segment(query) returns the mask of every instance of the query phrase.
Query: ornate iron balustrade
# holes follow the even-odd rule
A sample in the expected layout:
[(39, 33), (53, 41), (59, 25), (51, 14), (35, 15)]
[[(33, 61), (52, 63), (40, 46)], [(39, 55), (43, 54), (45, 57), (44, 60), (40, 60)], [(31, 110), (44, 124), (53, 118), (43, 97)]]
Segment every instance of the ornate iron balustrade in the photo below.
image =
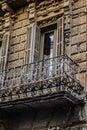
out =
[(38, 95), (38, 92), (43, 95), (45, 89), (46, 95), (47, 93), (49, 94), (53, 92), (67, 91), (75, 95), (80, 95), (83, 89), (78, 80), (76, 79), (77, 65), (75, 62), (66, 55), (61, 55), (63, 56), (56, 57), (49, 59), (44, 60), (29, 64), (10, 69), (0, 72), (0, 91), (1, 97), (18, 94), (27, 93), (31, 92), (31, 95), (35, 96), (35, 94)]

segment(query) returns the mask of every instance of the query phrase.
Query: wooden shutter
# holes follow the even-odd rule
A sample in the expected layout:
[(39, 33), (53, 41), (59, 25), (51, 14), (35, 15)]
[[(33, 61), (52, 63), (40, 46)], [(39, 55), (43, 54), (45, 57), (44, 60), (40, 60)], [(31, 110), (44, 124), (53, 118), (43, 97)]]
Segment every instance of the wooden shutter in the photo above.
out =
[(25, 49), (25, 53), (24, 64), (29, 64), (30, 63), (30, 59), (31, 55), (30, 57), (31, 52), (31, 48), (32, 38), (32, 27), (28, 27), (27, 30), (27, 37)]
[(56, 46), (56, 56), (58, 56), (57, 60), (56, 58), (55, 71), (55, 75), (57, 75), (61, 76), (61, 75), (63, 72), (63, 60), (59, 57), (64, 54), (64, 42), (63, 44), (64, 38), (64, 36), (63, 23), (64, 25), (63, 21), (63, 17), (62, 17), (58, 19), (57, 24), (57, 33)]
[(40, 30), (38, 26), (36, 25), (34, 25), (33, 30), (34, 35), (33, 33), (34, 37), (33, 41), (34, 39), (33, 44), (33, 49), (32, 47), (33, 53), (32, 58), (32, 62), (35, 62), (39, 60), (39, 51), (40, 37)]
[[(39, 60), (39, 51), (40, 37), (40, 30), (38, 26), (36, 25), (38, 24), (33, 24), (33, 25), (27, 28), (27, 39), (25, 51), (25, 60), (24, 60), (26, 65), (27, 64), (28, 64), (35, 62)], [(26, 72), (27, 76), (28, 74), (28, 79), (33, 80), (35, 75), (37, 75), (38, 71), (37, 73), (37, 67), (36, 69), (35, 64), (31, 64), (29, 68), (29, 65), (27, 65)]]
[(25, 53), (25, 64), (28, 64), (33, 62), (38, 61), (39, 55), (39, 50), (40, 36), (40, 31), (39, 27), (35, 24), (33, 24), (33, 25), (27, 28), (27, 39)]
[(63, 55), (64, 51), (64, 41), (63, 43), (64, 39), (64, 32), (63, 21), (63, 17), (62, 17), (58, 19), (57, 24), (57, 37), (56, 50), (56, 55), (58, 56)]
[(7, 61), (8, 55), (9, 41), (10, 36), (9, 33), (7, 33), (3, 35), (2, 45), (1, 50), (1, 52), (0, 63), (1, 61), (0, 66), (0, 70), (5, 70), (6, 68)]

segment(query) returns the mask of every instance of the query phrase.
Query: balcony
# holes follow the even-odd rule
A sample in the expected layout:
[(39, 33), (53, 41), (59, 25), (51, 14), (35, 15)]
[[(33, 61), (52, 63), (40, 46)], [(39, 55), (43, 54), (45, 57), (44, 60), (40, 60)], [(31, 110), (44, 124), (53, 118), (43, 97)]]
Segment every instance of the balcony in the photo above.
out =
[(81, 97), (81, 93), (82, 95), (83, 88), (80, 83), (76, 78), (77, 69), (78, 67), (76, 63), (66, 55), (61, 55), (63, 56), (56, 57), (49, 59), (47, 59), (33, 63), (6, 70), (2, 72), (0, 72), (0, 107), (2, 107), (3, 109), (4, 106), (13, 104), (13, 105), (17, 103), (18, 104), (26, 103), (29, 104), (36, 103), (37, 105), (39, 104), (43, 104), (47, 102), (51, 104), (51, 103), (56, 102), (57, 104), (61, 102), (66, 103), (78, 104), (84, 100)]

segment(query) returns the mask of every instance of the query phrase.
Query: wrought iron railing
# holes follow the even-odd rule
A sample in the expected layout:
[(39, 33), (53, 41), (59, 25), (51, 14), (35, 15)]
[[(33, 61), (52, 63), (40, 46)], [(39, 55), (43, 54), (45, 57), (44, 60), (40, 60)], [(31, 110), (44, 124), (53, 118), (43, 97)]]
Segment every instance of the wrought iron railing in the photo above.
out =
[[(47, 59), (33, 63), (25, 65), (10, 69), (8, 69), (4, 71), (0, 72), (0, 90), (1, 94), (5, 96), (5, 94), (8, 92), (10, 96), (10, 94), (19, 93), (26, 93), (30, 91), (35, 92), (41, 90), (42, 92), (45, 88), (45, 90), (49, 88), (52, 89), (55, 87), (57, 88), (56, 91), (59, 90), (59, 91), (66, 90), (72, 93), (76, 93), (79, 95), (80, 95), (82, 91), (82, 87), (79, 82), (76, 78), (77, 68), (78, 67), (76, 63), (66, 55), (62, 55), (62, 56), (52, 58), (48, 59)], [(6, 91), (6, 93), (4, 92)]]

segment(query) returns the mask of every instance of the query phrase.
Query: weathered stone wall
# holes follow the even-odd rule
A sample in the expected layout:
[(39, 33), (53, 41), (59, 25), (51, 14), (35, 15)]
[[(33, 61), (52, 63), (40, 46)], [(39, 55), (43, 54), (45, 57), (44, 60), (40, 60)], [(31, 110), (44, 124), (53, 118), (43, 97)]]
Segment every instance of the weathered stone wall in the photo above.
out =
[(12, 30), (11, 39), (10, 49), (9, 54), (8, 63), (8, 67), (11, 68), (19, 66), (24, 64), (24, 54), (26, 39), (27, 26), (29, 26), (29, 23), (28, 16), (29, 18), (28, 14), (29, 16), (27, 8), (28, 7), (21, 9), (15, 14), (16, 16), (16, 18), (13, 22)]
[[(27, 37), (26, 33), (27, 31), (27, 27), (29, 26), (36, 21), (37, 21), (40, 28), (46, 26), (56, 23), (58, 18), (62, 15), (64, 15), (64, 28), (65, 40), (64, 38), (65, 46), (65, 52), (75, 60), (79, 65), (77, 77), (85, 88), (87, 84), (86, 70), (87, 72), (87, 31), (86, 33), (87, 27), (87, 14), (83, 12), (87, 10), (87, 0), (72, 0), (72, 3), (69, 2), (69, 0), (66, 0), (58, 2), (58, 1), (55, 2), (52, 0), (49, 1), (44, 1), (40, 3), (35, 5), (35, 3), (29, 4), (29, 6), (27, 6), (15, 12), (14, 16), (10, 13), (6, 13), (3, 17), (3, 18), (0, 22), (0, 30), (1, 30), (0, 34), (3, 35), (6, 31), (10, 30), (11, 32), (11, 37), (9, 51), (8, 64), (8, 68), (11, 68), (19, 66), (24, 64), (25, 46)], [(78, 121), (77, 117), (82, 119), (78, 122), (86, 120), (85, 119), (86, 111), (86, 106), (84, 111), (83, 107), (82, 107), (76, 115), (71, 115), (75, 112), (69, 114), (68, 112), (64, 113), (61, 112), (65, 112), (60, 110), (49, 111), (43, 111), (41, 112), (39, 111), (35, 113), (28, 111), (24, 112), (16, 112), (16, 115), (12, 113), (12, 114), (7, 117), (9, 117), (8, 122), (8, 130), (16, 130), (41, 129), (45, 129), (50, 127), (51, 126), (57, 126), (68, 123), (72, 120), (73, 122)], [(1, 124), (0, 129), (1, 130), (5, 129), (4, 128)], [(75, 110), (78, 111), (78, 109)]]
[(87, 69), (87, 31), (86, 33), (87, 27), (87, 15), (83, 12), (86, 12), (87, 8), (87, 2), (86, 0), (82, 1), (81, 0), (74, 2), (73, 7), (73, 12), (74, 16), (71, 18), (73, 19), (72, 22), (72, 44), (71, 42), (72, 46), (71, 44), (72, 50), (71, 48), (72, 52), (71, 54), (73, 59), (79, 64), (79, 68), (78, 69), (79, 73), (78, 77), (83, 86), (86, 86), (86, 78), (87, 78), (85, 73)]
[(71, 5), (70, 7), (70, 3), (68, 0), (63, 2), (63, 1), (58, 2), (58, 1), (55, 2), (52, 0), (48, 2), (44, 1), (38, 4), (33, 3), (26, 7), (19, 10), (15, 13), (15, 17), (13, 20), (11, 13), (10, 15), (6, 13), (4, 16), (4, 20), (3, 24), (4, 30), (2, 31), (6, 32), (8, 30), (7, 28), (9, 25), (9, 31), (10, 29), (10, 24), (11, 26), (11, 38), (9, 52), (8, 63), (8, 67), (11, 68), (19, 66), (24, 64), (25, 46), (27, 37), (26, 32), (27, 34), (27, 27), (29, 26), (36, 21), (38, 22), (40, 28), (56, 23), (58, 18), (59, 17), (64, 14), (64, 21), (65, 45), (65, 49), (66, 53), (74, 59), (79, 65), (78, 70), (80, 74), (77, 75), (78, 79), (80, 79), (81, 82), (83, 86), (86, 86), (86, 72), (85, 74), (87, 67), (87, 47), (86, 42), (87, 38), (86, 34), (87, 22), (87, 15), (83, 12), (87, 10), (86, 9), (87, 4), (86, 0), (82, 1), (81, 0), (75, 1), (71, 1)]
[(87, 69), (87, 42), (86, 44), (87, 38), (87, 32), (86, 34), (87, 26), (87, 16), (85, 12), (86, 12), (87, 8), (87, 2), (86, 0), (82, 1), (83, 0), (79, 0), (75, 1), (73, 0), (68, 2), (67, 6), (64, 7), (65, 21), (65, 39), (66, 53), (72, 57), (72, 59), (74, 59), (79, 66), (78, 69), (78, 73), (77, 78), (81, 80), (80, 81), (84, 87), (85, 85), (86, 87), (86, 73), (85, 73)]

